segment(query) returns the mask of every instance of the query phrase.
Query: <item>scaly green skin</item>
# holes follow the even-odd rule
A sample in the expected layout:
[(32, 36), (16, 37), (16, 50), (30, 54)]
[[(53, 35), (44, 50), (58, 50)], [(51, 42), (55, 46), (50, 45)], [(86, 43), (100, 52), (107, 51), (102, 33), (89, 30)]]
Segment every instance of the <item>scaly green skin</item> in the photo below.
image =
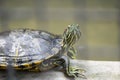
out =
[(79, 25), (77, 23), (76, 25), (74, 24), (71, 25), (70, 24), (63, 34), (63, 48), (67, 50), (65, 51), (68, 51), (67, 55), (71, 58), (73, 59), (77, 56), (75, 54), (76, 52), (76, 51), (73, 47), (73, 46), (75, 43), (76, 42), (80, 39), (81, 33), (79, 29)]
[(63, 34), (63, 42), (64, 46), (70, 47), (74, 45), (76, 41), (78, 41), (80, 39), (81, 33), (79, 29), (79, 25), (77, 24), (78, 25), (73, 24), (71, 26), (70, 24)]
[(70, 47), (67, 53), (67, 56), (69, 56), (69, 58), (74, 59), (76, 59), (76, 51), (74, 47)]

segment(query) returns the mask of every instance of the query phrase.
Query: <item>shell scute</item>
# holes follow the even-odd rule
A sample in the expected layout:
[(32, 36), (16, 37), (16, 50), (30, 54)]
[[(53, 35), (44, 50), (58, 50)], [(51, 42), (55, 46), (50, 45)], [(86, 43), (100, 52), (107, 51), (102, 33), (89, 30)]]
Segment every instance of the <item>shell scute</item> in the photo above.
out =
[(61, 43), (62, 39), (56, 35), (54, 35), (50, 33), (42, 31), (28, 30), (24, 30), (20, 29), (22, 30), (16, 30), (7, 32), (5, 33), (4, 31), (5, 35), (6, 36), (3, 36), (4, 34), (0, 34), (0, 65), (3, 64), (7, 65), (10, 58), (13, 62), (13, 65), (17, 65), (16, 66), (20, 65), (20, 66), (29, 64), (34, 63), (39, 64), (36, 62), (40, 62), (39, 63), (43, 60), (47, 58), (51, 57), (57, 54), (61, 49)]

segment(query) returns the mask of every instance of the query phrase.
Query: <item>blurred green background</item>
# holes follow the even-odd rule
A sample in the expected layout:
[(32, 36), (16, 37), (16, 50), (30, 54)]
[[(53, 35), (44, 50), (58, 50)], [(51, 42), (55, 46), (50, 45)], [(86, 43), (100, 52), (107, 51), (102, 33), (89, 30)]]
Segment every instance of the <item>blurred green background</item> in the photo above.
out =
[(39, 29), (48, 31), (55, 34), (62, 34), (67, 25), (72, 24), (80, 24), (80, 28), (82, 33), (81, 39), (80, 40), (75, 46), (77, 50), (77, 58), (79, 59), (92, 60), (120, 60), (120, 49), (119, 51), (120, 45), (120, 7), (119, 5), (120, 1), (118, 0), (0, 0), (0, 32), (8, 30), (11, 30), (19, 28), (24, 28)]

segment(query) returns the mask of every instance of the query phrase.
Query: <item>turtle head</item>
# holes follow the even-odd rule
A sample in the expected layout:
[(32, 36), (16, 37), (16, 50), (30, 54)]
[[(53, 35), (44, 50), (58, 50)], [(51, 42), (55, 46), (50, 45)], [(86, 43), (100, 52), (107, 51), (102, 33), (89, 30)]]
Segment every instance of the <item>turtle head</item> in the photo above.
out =
[(73, 25), (68, 25), (67, 29), (64, 31), (63, 36), (63, 46), (65, 46), (69, 47), (73, 45), (73, 43), (74, 45), (76, 41), (78, 41), (81, 35), (80, 28), (79, 30), (79, 25), (77, 24), (71, 24)]

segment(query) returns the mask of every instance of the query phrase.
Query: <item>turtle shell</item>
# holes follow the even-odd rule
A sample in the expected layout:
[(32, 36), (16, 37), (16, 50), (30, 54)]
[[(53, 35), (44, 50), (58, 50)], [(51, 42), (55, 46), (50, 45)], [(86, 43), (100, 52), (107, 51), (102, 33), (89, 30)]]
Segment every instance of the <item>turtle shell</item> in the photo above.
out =
[(14, 67), (24, 65), (35, 63), (39, 63), (46, 59), (47, 59), (54, 56), (54, 55), (58, 54), (61, 49), (61, 45), (62, 39), (60, 36), (52, 34), (48, 32), (42, 31), (33, 30), (25, 29), (20, 29), (18, 30), (8, 31), (0, 33), (0, 66), (2, 66), (2, 68), (6, 67), (8, 64), (9, 60), (12, 60), (12, 64)]

